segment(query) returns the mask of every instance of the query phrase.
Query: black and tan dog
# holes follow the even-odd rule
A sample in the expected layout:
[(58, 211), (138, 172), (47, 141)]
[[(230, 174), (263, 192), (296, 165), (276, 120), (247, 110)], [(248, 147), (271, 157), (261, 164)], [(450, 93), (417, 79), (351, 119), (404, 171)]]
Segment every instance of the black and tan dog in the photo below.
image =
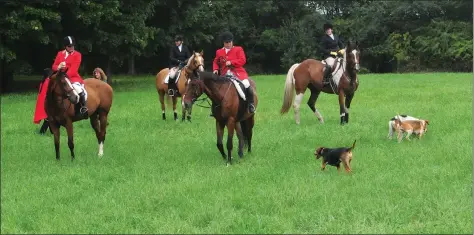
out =
[(350, 148), (345, 147), (333, 148), (319, 147), (315, 152), (316, 159), (323, 157), (322, 164), (322, 170), (324, 170), (327, 164), (338, 167), (337, 168), (339, 172), (340, 170), (340, 163), (342, 162), (345, 168), (346, 172), (352, 172), (351, 169), (350, 164), (353, 156), (352, 151), (355, 147), (356, 139)]

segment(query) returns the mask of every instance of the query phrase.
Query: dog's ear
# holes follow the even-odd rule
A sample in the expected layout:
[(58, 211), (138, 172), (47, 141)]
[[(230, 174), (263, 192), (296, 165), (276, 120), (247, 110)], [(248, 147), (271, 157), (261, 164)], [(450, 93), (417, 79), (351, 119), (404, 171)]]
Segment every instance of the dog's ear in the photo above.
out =
[(426, 124), (429, 125), (429, 120), (425, 120)]

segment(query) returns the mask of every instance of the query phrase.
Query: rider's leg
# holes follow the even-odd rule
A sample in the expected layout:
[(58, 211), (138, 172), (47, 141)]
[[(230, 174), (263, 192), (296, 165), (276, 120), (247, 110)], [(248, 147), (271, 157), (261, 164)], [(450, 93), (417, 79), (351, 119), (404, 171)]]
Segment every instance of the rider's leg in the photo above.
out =
[(243, 83), (246, 90), (246, 94), (247, 98), (249, 111), (250, 113), (254, 113), (255, 112), (254, 97), (253, 91), (251, 87), (248, 79), (245, 79), (241, 81)]

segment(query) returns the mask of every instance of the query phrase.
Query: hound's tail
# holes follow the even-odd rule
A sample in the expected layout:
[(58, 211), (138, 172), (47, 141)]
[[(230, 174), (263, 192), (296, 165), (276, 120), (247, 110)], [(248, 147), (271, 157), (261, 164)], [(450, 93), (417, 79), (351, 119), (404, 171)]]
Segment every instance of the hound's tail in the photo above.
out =
[(348, 150), (348, 151), (352, 151), (355, 147), (356, 139), (353, 143), (353, 144)]
[(287, 113), (292, 105), (294, 99), (295, 93), (294, 74), (294, 70), (299, 66), (299, 62), (291, 66), (287, 74), (285, 84), (284, 93), (283, 104), (280, 113), (283, 114)]

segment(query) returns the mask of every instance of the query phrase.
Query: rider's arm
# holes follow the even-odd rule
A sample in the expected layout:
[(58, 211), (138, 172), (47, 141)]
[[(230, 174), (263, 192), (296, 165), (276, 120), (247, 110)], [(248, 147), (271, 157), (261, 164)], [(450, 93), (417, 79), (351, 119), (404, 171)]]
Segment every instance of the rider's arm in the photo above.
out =
[(76, 51), (77, 52), (74, 52), (71, 58), (70, 63), (67, 63), (66, 66), (68, 69), (66, 74), (70, 77), (72, 77), (79, 76), (79, 75), (78, 71), (82, 60), (82, 55)]
[(62, 53), (63, 52), (59, 51), (56, 56), (56, 57), (52, 66), (52, 70), (55, 71), (59, 70), (57, 69), (59, 65), (61, 62), (61, 57)]
[(246, 64), (246, 56), (243, 49), (240, 47), (238, 47), (238, 49), (236, 53), (238, 59), (230, 60), (232, 66), (233, 65), (235, 67), (241, 67)]
[(218, 49), (216, 52), (216, 55), (213, 61), (213, 71), (217, 70), (219, 69), (218, 62)]
[(177, 60), (174, 54), (174, 50), (173, 49), (175, 48), (171, 47), (170, 50), (169, 55), (171, 62), (176, 63), (178, 63), (178, 58)]

